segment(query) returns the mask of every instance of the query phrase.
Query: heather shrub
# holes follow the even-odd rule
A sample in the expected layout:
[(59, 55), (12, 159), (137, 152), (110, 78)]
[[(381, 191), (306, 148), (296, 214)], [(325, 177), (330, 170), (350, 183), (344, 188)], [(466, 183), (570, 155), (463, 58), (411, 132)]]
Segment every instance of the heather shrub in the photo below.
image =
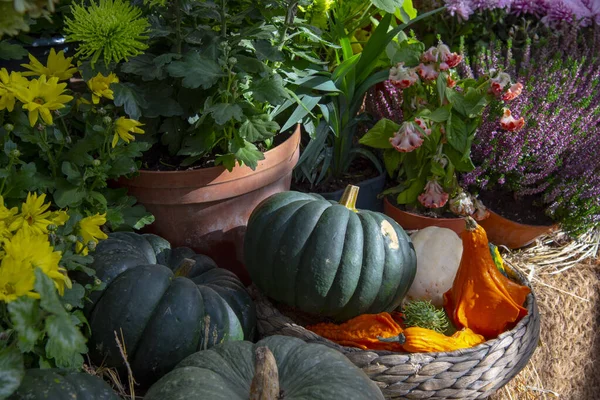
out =
[(460, 175), (462, 184), (474, 191), (501, 189), (512, 191), (518, 196), (538, 195), (549, 216), (560, 222), (567, 231), (577, 234), (598, 226), (600, 217), (600, 93), (598, 86), (600, 82), (600, 30), (588, 31), (585, 40), (573, 27), (533, 44), (528, 39), (522, 60), (518, 65), (512, 57), (510, 46), (501, 46), (494, 43), (474, 56), (463, 72), (467, 76), (478, 76), (501, 67), (512, 75), (512, 79), (524, 84), (523, 94), (511, 103), (511, 109), (517, 114), (525, 117), (526, 126), (517, 132), (508, 132), (499, 128), (494, 114), (499, 110), (490, 109), (476, 135), (472, 150), (472, 158), (476, 168), (471, 172)]

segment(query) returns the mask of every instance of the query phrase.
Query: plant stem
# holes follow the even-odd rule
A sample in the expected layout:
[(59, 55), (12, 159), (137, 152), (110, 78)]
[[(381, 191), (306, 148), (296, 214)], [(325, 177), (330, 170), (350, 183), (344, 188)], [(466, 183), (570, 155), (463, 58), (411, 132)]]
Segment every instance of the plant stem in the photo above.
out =
[(222, 0), (221, 3), (221, 37), (225, 38), (227, 33), (226, 14), (226, 8), (227, 0)]
[(181, 23), (181, 18), (180, 1), (178, 0), (174, 0), (173, 3), (174, 8), (175, 12), (176, 22), (176, 53), (181, 55), (182, 47)]

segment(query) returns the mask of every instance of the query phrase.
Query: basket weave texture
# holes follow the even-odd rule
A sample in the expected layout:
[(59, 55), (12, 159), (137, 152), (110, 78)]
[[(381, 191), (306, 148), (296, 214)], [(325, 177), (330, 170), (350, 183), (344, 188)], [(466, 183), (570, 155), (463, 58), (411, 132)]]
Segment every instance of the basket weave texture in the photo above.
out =
[[(294, 336), (308, 342), (324, 344), (341, 352), (366, 373), (380, 388), (386, 399), (485, 399), (502, 387), (523, 369), (533, 354), (538, 343), (540, 331), (540, 320), (534, 292), (527, 296), (525, 306), (529, 313), (511, 330), (503, 333), (496, 338), (474, 347), (451, 352), (407, 354), (386, 351), (362, 350), (357, 348), (341, 346), (306, 329), (278, 310), (253, 284), (249, 289), (257, 308), (258, 330), (261, 337), (276, 335)], [(529, 284), (521, 274), (517, 274), (522, 284)]]

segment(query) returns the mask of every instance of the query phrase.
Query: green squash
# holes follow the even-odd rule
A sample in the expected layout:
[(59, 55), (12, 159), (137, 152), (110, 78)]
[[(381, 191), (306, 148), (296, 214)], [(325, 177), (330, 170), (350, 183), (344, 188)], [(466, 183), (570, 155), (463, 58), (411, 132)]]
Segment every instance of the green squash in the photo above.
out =
[(275, 300), (308, 313), (331, 317), (338, 320), (346, 320), (365, 313), (378, 313), (395, 309), (399, 305), (413, 282), (416, 272), (416, 254), (410, 238), (396, 222), (387, 216), (377, 212), (356, 210), (354, 206), (358, 191), (358, 187), (350, 186), (345, 192), (340, 204), (328, 201), (317, 195), (291, 191), (276, 194), (263, 201), (252, 213), (247, 226), (244, 249), (245, 265), (254, 284), (265, 294)]
[(198, 255), (188, 248), (171, 249), (167, 241), (155, 235), (128, 233), (111, 233), (108, 238), (97, 245), (92, 266), (100, 280), (106, 285), (104, 291), (91, 293), (91, 303), (86, 309), (92, 333), (89, 346), (92, 359), (98, 364), (117, 368), (121, 374), (125, 373), (123, 358), (116, 342), (115, 331), (123, 339), (126, 353), (135, 379), (143, 385), (153, 382), (169, 371), (184, 358), (195, 352), (225, 341), (254, 339), (256, 318), (254, 305), (244, 286), (232, 272), (217, 267), (213, 260), (204, 255)]
[(7, 400), (119, 400), (120, 398), (111, 388), (106, 382), (99, 378), (85, 373), (74, 372), (52, 369), (28, 369), (17, 391), (10, 396)]
[(333, 399), (354, 400), (383, 400), (383, 396), (376, 384), (342, 354), (321, 344), (308, 344), (299, 339), (285, 336), (272, 336), (262, 340), (255, 344), (245, 341), (224, 343), (209, 350), (196, 353), (186, 358), (171, 372), (154, 384), (144, 396), (144, 400), (176, 400), (187, 399), (210, 400), (249, 400), (251, 391), (260, 381), (264, 365), (257, 364), (255, 369), (255, 356), (257, 349), (266, 347), (274, 357), (273, 367), (267, 368), (268, 387), (275, 387), (274, 395), (261, 397), (265, 399), (281, 398), (287, 400), (329, 400)]

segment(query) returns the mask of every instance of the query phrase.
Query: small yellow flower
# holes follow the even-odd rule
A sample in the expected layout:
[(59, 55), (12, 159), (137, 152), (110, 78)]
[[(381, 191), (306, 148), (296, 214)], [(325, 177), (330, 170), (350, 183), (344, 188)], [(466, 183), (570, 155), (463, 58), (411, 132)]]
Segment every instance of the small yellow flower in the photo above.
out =
[(119, 137), (128, 143), (132, 140), (136, 140), (132, 133), (145, 134), (145, 131), (138, 127), (144, 125), (138, 121), (132, 119), (128, 119), (121, 117), (116, 120), (115, 125), (115, 133), (112, 142), (113, 149), (118, 143)]
[(12, 89), (16, 86), (28, 87), (29, 81), (18, 72), (13, 71), (9, 74), (5, 67), (0, 70), (0, 110), (6, 109), (10, 112), (12, 112), (14, 108), (15, 102), (15, 97)]
[(80, 252), (84, 255), (88, 255), (88, 250), (87, 246), (89, 242), (98, 243), (99, 240), (107, 239), (109, 237), (99, 228), (106, 223), (106, 213), (102, 214), (102, 215), (98, 214), (84, 218), (79, 223), (79, 234), (82, 238), (84, 242), (76, 242), (76, 251)]
[(60, 251), (55, 251), (50, 244), (46, 235), (40, 235), (31, 231), (21, 230), (15, 234), (10, 241), (5, 242), (4, 247), (5, 254), (0, 265), (0, 300), (7, 302), (13, 301), (20, 296), (25, 295), (38, 299), (40, 295), (34, 292), (35, 276), (35, 269), (40, 268), (42, 272), (52, 279), (60, 294), (63, 295), (65, 286), (71, 288), (72, 284), (64, 269), (58, 266), (62, 256)]
[(106, 77), (99, 72), (95, 77), (91, 78), (87, 83), (88, 87), (92, 92), (92, 100), (94, 104), (98, 104), (101, 98), (104, 97), (114, 101), (113, 92), (110, 88), (110, 84), (119, 82), (118, 77), (113, 73), (111, 73)]
[(31, 71), (23, 72), (23, 76), (39, 76), (44, 75), (49, 78), (56, 77), (59, 81), (67, 80), (73, 76), (77, 72), (77, 68), (73, 66), (71, 62), (74, 57), (69, 57), (65, 58), (64, 53), (61, 49), (57, 55), (53, 47), (47, 59), (47, 66), (45, 66), (38, 61), (33, 55), (29, 54), (30, 64), (22, 64), (21, 66)]
[(0, 196), (0, 242), (5, 239), (9, 239), (12, 237), (12, 233), (9, 229), (10, 224), (14, 221), (15, 217), (18, 213), (18, 208), (14, 207), (10, 209), (5, 206), (4, 200), (2, 196)]
[(38, 79), (34, 79), (29, 82), (29, 88), (18, 86), (13, 90), (16, 97), (24, 104), (23, 109), (29, 110), (29, 121), (31, 126), (34, 126), (40, 116), (46, 124), (51, 125), (53, 124), (52, 116), (50, 111), (57, 110), (65, 107), (65, 104), (72, 100), (72, 96), (63, 94), (66, 87), (66, 83), (58, 83), (58, 77), (53, 77), (47, 80), (44, 74)]
[(44, 204), (46, 195), (43, 194), (38, 197), (37, 193), (28, 193), (26, 201), (22, 204), (21, 213), (16, 216), (9, 226), (10, 231), (14, 232), (21, 229), (27, 231), (31, 231), (36, 234), (48, 234), (47, 226), (51, 224), (62, 225), (68, 220), (68, 215), (63, 211), (53, 212), (47, 211), (51, 204), (49, 203)]

